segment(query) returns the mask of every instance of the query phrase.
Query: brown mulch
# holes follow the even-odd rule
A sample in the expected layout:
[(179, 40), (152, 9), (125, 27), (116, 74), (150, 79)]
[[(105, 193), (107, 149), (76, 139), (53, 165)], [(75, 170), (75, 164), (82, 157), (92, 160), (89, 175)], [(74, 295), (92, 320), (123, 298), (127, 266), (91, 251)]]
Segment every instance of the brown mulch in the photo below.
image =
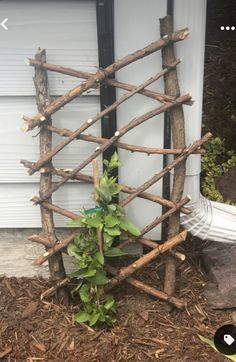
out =
[[(207, 307), (203, 292), (207, 279), (200, 264), (195, 240), (189, 243), (191, 249), (187, 251), (187, 261), (179, 264), (176, 296), (187, 300), (187, 308), (182, 311), (175, 309), (169, 312), (166, 303), (149, 296), (128, 285), (124, 284), (114, 290), (118, 308), (118, 320), (113, 328), (102, 327), (92, 330), (83, 325), (76, 324), (73, 320), (73, 314), (79, 307), (71, 305), (67, 307), (57, 303), (55, 299), (40, 301), (40, 294), (49, 287), (49, 282), (42, 279), (16, 278), (0, 278), (0, 356), (4, 356), (2, 361), (25, 361), (29, 362), (40, 361), (54, 361), (58, 362), (71, 361), (87, 362), (138, 361), (205, 361), (224, 362), (225, 358), (211, 349), (200, 341), (197, 334), (212, 338), (216, 329), (224, 324), (231, 323), (235, 317), (232, 310), (224, 311), (215, 311)], [(164, 260), (153, 263), (138, 273), (138, 278), (160, 289), (162, 288)]]
[[(74, 305), (66, 306), (59, 304), (53, 298), (40, 301), (40, 294), (51, 285), (46, 280), (35, 278), (0, 278), (0, 361), (21, 362), (51, 361), (60, 362), (116, 362), (175, 361), (179, 362), (186, 361), (192, 362), (205, 361), (223, 362), (228, 360), (205, 345), (198, 339), (198, 333), (212, 339), (217, 327), (230, 323), (235, 323), (235, 312), (210, 309), (207, 305), (203, 293), (207, 278), (202, 267), (196, 246), (198, 240), (194, 239), (186, 253), (188, 260), (179, 265), (176, 292), (176, 297), (183, 298), (187, 301), (187, 308), (182, 311), (175, 310), (168, 311), (167, 304), (151, 297), (126, 284), (121, 285), (114, 290), (118, 309), (118, 320), (113, 328), (102, 328), (90, 329), (85, 326), (74, 323), (73, 316), (78, 307)], [(206, 62), (204, 90), (204, 120), (206, 127), (216, 135), (227, 139), (228, 149), (235, 149), (236, 124), (235, 107), (236, 94), (232, 75), (235, 70), (235, 32), (221, 32), (219, 25), (234, 25), (229, 17), (235, 18), (232, 12), (234, 1), (208, 0), (208, 19), (206, 47)], [(139, 279), (161, 290), (163, 282), (163, 261), (156, 261), (138, 273)]]

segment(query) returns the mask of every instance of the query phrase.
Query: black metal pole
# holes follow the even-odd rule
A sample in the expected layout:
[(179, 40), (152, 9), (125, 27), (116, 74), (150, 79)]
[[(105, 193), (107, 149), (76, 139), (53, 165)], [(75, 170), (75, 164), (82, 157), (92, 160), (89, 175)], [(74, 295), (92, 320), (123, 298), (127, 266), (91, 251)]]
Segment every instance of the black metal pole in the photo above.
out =
[[(171, 148), (171, 128), (169, 116), (168, 112), (165, 112), (164, 117), (164, 139), (163, 144), (164, 148)], [(170, 199), (170, 177), (169, 173), (163, 177), (162, 182), (162, 194), (163, 198)], [(174, 9), (174, 0), (167, 0), (167, 15), (171, 16), (173, 21)], [(168, 224), (168, 220), (162, 223), (162, 240), (166, 240), (167, 236)], [(163, 155), (163, 168), (167, 166), (168, 160), (168, 155)], [(164, 205), (162, 208), (162, 213), (166, 213), (167, 209)]]
[[(99, 67), (103, 68), (114, 62), (114, 0), (96, 0), (97, 27), (98, 47)], [(111, 112), (101, 120), (101, 125), (102, 137), (109, 138), (114, 135), (114, 134), (117, 129), (116, 116), (116, 112), (115, 110)], [(101, 110), (102, 110), (116, 101), (116, 91), (114, 87), (102, 86), (100, 90), (100, 100)], [(109, 160), (111, 156), (117, 149), (113, 146), (111, 146), (103, 153), (103, 158)], [(118, 171), (114, 169), (113, 176), (118, 176)]]

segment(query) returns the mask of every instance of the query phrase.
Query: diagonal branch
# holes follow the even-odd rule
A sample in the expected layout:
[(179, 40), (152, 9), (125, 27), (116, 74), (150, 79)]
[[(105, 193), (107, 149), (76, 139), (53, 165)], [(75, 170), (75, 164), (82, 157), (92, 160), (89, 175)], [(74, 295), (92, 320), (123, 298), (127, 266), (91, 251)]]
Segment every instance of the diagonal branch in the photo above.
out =
[(157, 51), (171, 43), (181, 41), (185, 39), (189, 34), (189, 29), (185, 28), (170, 35), (165, 36), (157, 41), (150, 44), (142, 49), (138, 50), (133, 53), (126, 56), (118, 60), (104, 69), (99, 69), (96, 74), (92, 76), (85, 81), (62, 96), (53, 101), (44, 111), (43, 113), (37, 113), (34, 117), (29, 119), (24, 117), (23, 116), (24, 122), (22, 129), (24, 131), (28, 131), (34, 128), (42, 122), (43, 122), (51, 115), (57, 111), (79, 95), (92, 88), (97, 84), (101, 82), (106, 78), (125, 66), (133, 62)]
[[(116, 142), (114, 145), (119, 148), (124, 149), (125, 149), (131, 152), (135, 152), (146, 153), (147, 155), (156, 154), (169, 154), (178, 155), (183, 153), (184, 152), (184, 148), (178, 149), (166, 149), (154, 147), (139, 146), (128, 144), (121, 142)], [(99, 144), (102, 144), (104, 143), (109, 139), (96, 136), (85, 134), (81, 134), (76, 138), (82, 140)], [(68, 129), (55, 127), (56, 126), (45, 125), (44, 128), (52, 132), (64, 137), (69, 137), (71, 136), (73, 132)], [(197, 154), (204, 154), (206, 150), (202, 149), (198, 149), (192, 153)]]
[[(90, 78), (90, 77), (95, 75), (95, 74), (87, 72), (76, 70), (72, 68), (64, 67), (59, 65), (47, 63), (42, 63), (30, 58), (26, 58), (26, 65), (32, 66), (59, 73), (79, 78), (86, 79)], [(156, 91), (152, 91), (147, 89), (143, 89), (138, 92), (143, 95), (156, 100), (162, 103), (174, 101), (177, 98), (175, 97), (160, 93)], [(132, 91), (137, 86), (121, 82), (115, 79), (106, 78), (103, 82), (103, 85), (111, 86), (122, 89), (128, 91)], [(191, 101), (184, 103), (187, 105), (192, 105)], [(94, 87), (96, 89), (97, 87), (97, 83)]]
[(190, 196), (186, 196), (185, 198), (178, 203), (172, 208), (160, 216), (156, 217), (151, 223), (147, 225), (142, 229), (138, 239), (132, 236), (133, 237), (130, 237), (119, 245), (120, 248), (123, 248), (133, 242), (134, 242), (140, 238), (153, 229), (158, 225), (164, 221), (166, 219), (172, 215), (178, 210), (191, 200), (191, 198)]
[[(58, 243), (52, 248), (47, 250), (44, 254), (40, 256), (36, 259), (34, 260), (33, 264), (37, 266), (40, 265), (46, 261), (53, 255), (62, 249), (68, 246), (71, 241), (78, 235), (78, 232), (73, 232), (70, 234), (64, 239), (59, 243)], [(34, 235), (34, 241), (37, 241), (37, 235)], [(38, 239), (39, 241), (39, 238)]]
[(28, 173), (31, 175), (35, 172), (47, 162), (51, 160), (53, 156), (63, 149), (65, 146), (69, 144), (83, 132), (90, 127), (99, 120), (116, 108), (121, 104), (130, 98), (135, 94), (137, 93), (139, 89), (143, 89), (147, 84), (150, 84), (154, 82), (162, 76), (168, 72), (168, 70), (163, 70), (155, 76), (149, 79), (145, 82), (139, 86), (135, 88), (135, 90), (128, 92), (124, 94), (116, 101), (111, 105), (102, 111), (96, 114), (93, 118), (89, 119), (85, 122), (66, 139), (55, 147), (54, 149), (43, 158), (39, 160), (36, 164), (35, 168)]
[[(180, 309), (184, 307), (185, 303), (184, 301), (175, 297), (171, 296), (169, 296), (165, 293), (156, 289), (156, 288), (150, 286), (132, 277), (126, 277), (125, 282), (153, 296), (162, 300), (167, 301), (171, 303), (176, 307)], [(120, 272), (115, 268), (109, 265), (106, 265), (105, 268), (109, 273), (115, 276)]]
[[(188, 202), (190, 199), (188, 196), (181, 201), (174, 207), (164, 214), (157, 218), (143, 229), (141, 232), (140, 236), (136, 237), (131, 237), (129, 238), (124, 242), (118, 245), (119, 248), (122, 248), (134, 241), (139, 241), (139, 239), (141, 239), (144, 234), (151, 230), (159, 224), (165, 219), (171, 215)], [(66, 238), (61, 242), (56, 244), (53, 248), (47, 250), (47, 252), (40, 256), (34, 261), (34, 265), (40, 265), (50, 258), (53, 255), (60, 250), (65, 248), (74, 238), (78, 233), (78, 231), (83, 232), (84, 228), (78, 228), (77, 232), (72, 234)], [(38, 235), (34, 235), (34, 241), (36, 241), (41, 243), (41, 237)], [(47, 210), (48, 204), (49, 203), (44, 202), (42, 204)], [(36, 196), (31, 199), (34, 201), (38, 200)], [(78, 219), (79, 215), (77, 215)]]
[[(189, 95), (185, 95), (178, 98), (175, 104), (169, 103), (150, 111), (139, 117), (137, 117), (132, 120), (124, 127), (115, 132), (114, 136), (110, 138), (107, 142), (103, 144), (95, 150), (95, 152), (84, 161), (64, 178), (60, 182), (53, 186), (50, 192), (40, 200), (43, 201), (50, 197), (57, 189), (70, 179), (78, 172), (88, 165), (92, 160), (96, 158), (117, 141), (121, 137), (129, 131), (134, 128), (151, 118), (166, 111), (171, 108), (178, 104), (181, 104), (188, 99), (192, 99)], [(34, 167), (34, 172), (32, 171), (28, 172), (31, 174), (42, 167), (42, 166), (49, 161), (47, 160), (52, 158), (55, 153), (55, 148), (52, 156), (52, 153), (48, 156), (39, 160), (36, 164), (36, 170)], [(66, 141), (71, 138), (69, 137)]]
[(106, 288), (108, 290), (112, 288), (131, 275), (139, 269), (152, 261), (159, 255), (171, 249), (179, 244), (186, 239), (187, 233), (187, 231), (184, 231), (166, 241), (164, 244), (159, 245), (154, 249), (140, 258), (138, 259), (130, 265), (126, 267), (121, 268), (118, 274), (109, 281), (109, 283)]
[[(152, 193), (142, 192), (144, 193), (140, 193), (137, 197), (143, 198), (167, 207), (172, 208), (176, 206), (176, 204), (157, 195), (151, 194)], [(80, 216), (79, 215), (65, 209), (59, 207), (53, 204), (46, 201), (45, 201), (41, 203), (44, 207), (54, 211), (55, 212), (72, 219), (78, 218)], [(136, 189), (132, 187), (127, 186), (123, 184), (118, 183), (117, 185), (122, 187), (121, 191), (125, 193), (131, 194), (136, 191)], [(91, 183), (93, 182), (92, 178), (93, 177), (82, 174), (79, 173), (74, 176), (74, 178), (80, 180), (84, 180)], [(57, 169), (53, 169), (51, 170), (47, 170), (47, 172), (49, 171), (53, 173), (54, 174), (61, 176), (66, 176), (67, 172)], [(189, 214), (193, 211), (189, 208), (185, 207), (181, 207), (180, 211), (185, 214)], [(39, 197), (38, 197), (34, 195), (30, 199), (37, 205), (40, 201)], [(29, 167), (30, 162), (28, 161), (22, 161), (22, 163), (27, 164), (27, 167)]]
[(163, 170), (156, 174), (151, 178), (139, 187), (129, 196), (121, 201), (121, 206), (125, 206), (126, 205), (139, 195), (139, 194), (143, 192), (158, 181), (159, 180), (167, 173), (178, 165), (183, 161), (194, 151), (200, 146), (204, 143), (210, 138), (212, 137), (212, 134), (208, 131), (201, 139), (194, 142), (189, 148), (185, 149), (184, 153), (176, 158), (175, 160), (163, 169)]

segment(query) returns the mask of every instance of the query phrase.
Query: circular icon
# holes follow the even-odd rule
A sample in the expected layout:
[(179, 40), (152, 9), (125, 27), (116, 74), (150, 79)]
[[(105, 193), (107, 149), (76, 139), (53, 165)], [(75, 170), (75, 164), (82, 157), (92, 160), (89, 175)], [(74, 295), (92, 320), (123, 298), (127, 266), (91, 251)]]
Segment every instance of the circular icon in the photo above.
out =
[(236, 325), (228, 324), (230, 325), (225, 325), (219, 328), (216, 332), (214, 336), (214, 343), (217, 350), (225, 355), (232, 355), (236, 354)]

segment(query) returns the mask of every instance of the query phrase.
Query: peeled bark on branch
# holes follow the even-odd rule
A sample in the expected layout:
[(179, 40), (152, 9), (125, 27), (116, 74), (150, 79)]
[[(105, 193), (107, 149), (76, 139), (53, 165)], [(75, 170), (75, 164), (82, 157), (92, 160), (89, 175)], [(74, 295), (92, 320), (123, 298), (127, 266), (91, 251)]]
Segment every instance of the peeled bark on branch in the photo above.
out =
[[(124, 127), (115, 132), (114, 136), (113, 136), (105, 143), (96, 149), (94, 153), (90, 156), (77, 167), (58, 183), (52, 187), (51, 191), (40, 200), (43, 201), (50, 197), (57, 189), (70, 179), (78, 172), (88, 165), (92, 160), (96, 158), (117, 141), (121, 137), (134, 128), (143, 123), (149, 119), (155, 116), (164, 112), (178, 104), (182, 104), (186, 99), (191, 99), (190, 95), (186, 95), (178, 98), (175, 103), (169, 103), (150, 111), (139, 117), (137, 117), (132, 120)], [(57, 146), (49, 155), (42, 158), (34, 165), (34, 170), (29, 172), (31, 175), (39, 169), (46, 163), (68, 143), (68, 142), (62, 142), (60, 147)], [(73, 139), (78, 135), (79, 134), (74, 134)], [(69, 136), (68, 139), (72, 140)]]
[[(185, 148), (185, 129), (184, 114), (182, 105), (177, 106), (169, 111), (168, 116), (169, 116), (173, 143), (173, 148)], [(171, 201), (178, 202), (181, 200), (183, 193), (185, 180), (186, 166), (185, 168), (186, 161), (182, 161), (174, 170), (174, 175), (171, 196)], [(175, 288), (175, 259), (172, 255), (168, 255), (166, 266), (164, 290), (168, 295), (173, 295)], [(164, 75), (165, 93), (171, 96), (179, 96), (180, 92), (176, 68)], [(168, 229), (168, 238), (172, 237), (180, 232), (180, 212), (177, 212), (170, 217)], [(162, 53), (163, 69), (176, 60), (174, 52), (174, 48), (173, 44), (169, 44), (168, 46), (162, 49)], [(173, 28), (172, 19), (169, 15), (160, 20), (160, 30), (161, 36), (173, 33)]]
[[(139, 238), (141, 239), (138, 239), (138, 242), (153, 249), (157, 247), (157, 242), (147, 239), (143, 238)], [(175, 258), (176, 256), (176, 259), (178, 259), (182, 261), (183, 261), (187, 258), (186, 257), (183, 253), (179, 252), (170, 251)]]
[[(156, 217), (152, 222), (147, 225), (142, 229), (139, 237), (141, 237), (153, 229), (158, 225), (164, 221), (166, 219), (172, 215), (183, 206), (190, 201), (191, 197), (187, 196), (185, 198), (178, 203), (172, 208), (160, 216)], [(124, 247), (137, 240), (138, 239), (134, 237), (130, 237), (119, 245), (119, 247), (123, 248)]]
[[(167, 301), (171, 303), (176, 307), (180, 309), (184, 307), (185, 303), (180, 299), (170, 296), (169, 296), (161, 291), (160, 291), (155, 288), (145, 284), (146, 283), (141, 282), (136, 279), (132, 277), (126, 277), (125, 282), (147, 293), (148, 294), (165, 301)], [(111, 274), (115, 276), (119, 273), (119, 271), (113, 267), (109, 265), (106, 265), (106, 270)]]
[[(44, 209), (48, 210), (53, 211), (63, 216), (67, 217), (71, 219), (76, 219), (80, 217), (81, 216), (77, 214), (73, 212), (72, 212), (60, 207), (53, 204), (50, 202), (46, 201), (40, 204)], [(31, 201), (35, 203), (35, 204), (39, 203), (39, 199), (40, 200), (38, 196), (33, 195), (30, 200)]]
[[(121, 149), (125, 149), (131, 152), (135, 152), (146, 153), (147, 155), (156, 154), (169, 154), (178, 155), (183, 153), (184, 152), (184, 148), (180, 149), (169, 149), (153, 147), (138, 146), (124, 143), (122, 142), (117, 142), (113, 145)], [(84, 134), (80, 134), (77, 138), (82, 140), (99, 144), (102, 144), (104, 143), (109, 139), (96, 136)], [(68, 137), (72, 135), (73, 132), (68, 129), (64, 128), (60, 128), (52, 126), (45, 126), (46, 129), (52, 132), (64, 137)], [(205, 154), (205, 150), (203, 149), (199, 149), (192, 153), (195, 154)]]
[[(174, 207), (176, 205), (174, 203), (157, 195), (155, 195), (150, 193), (144, 192), (136, 196), (165, 206), (166, 206), (170, 208)], [(92, 177), (84, 174), (78, 173), (73, 178), (73, 179), (82, 180), (86, 182), (92, 183), (93, 182)], [(120, 186), (122, 192), (130, 194), (134, 192), (136, 190), (134, 187), (130, 187), (126, 185), (119, 183), (115, 184), (119, 186)], [(66, 175), (69, 171), (58, 169), (52, 169), (52, 174), (60, 176), (65, 177)], [(181, 207), (181, 212), (185, 214), (189, 214), (193, 211), (189, 208), (185, 207)]]
[[(186, 239), (187, 231), (183, 231), (183, 232), (168, 240), (163, 244), (159, 245), (150, 252), (137, 260), (131, 265), (122, 268), (119, 272), (115, 269), (108, 265), (106, 267), (107, 271), (114, 275), (115, 275), (110, 281), (106, 288), (108, 290), (112, 288), (122, 281), (124, 280), (130, 284), (156, 297), (173, 303), (176, 307), (180, 308), (184, 307), (185, 303), (177, 298), (170, 296), (147, 285), (131, 277), (130, 276), (137, 270), (146, 265), (156, 258), (159, 255), (179, 244)], [(54, 293), (62, 285), (67, 285), (70, 281), (69, 277), (61, 281), (61, 282), (50, 288), (41, 295), (41, 299)]]
[[(176, 308), (182, 309), (185, 305), (186, 303), (182, 300), (172, 296), (169, 296), (163, 292), (158, 290), (157, 289), (143, 283), (136, 279), (132, 277), (128, 277), (124, 281), (131, 285), (146, 293), (155, 297), (173, 304)], [(47, 290), (41, 294), (41, 300), (55, 293), (59, 287), (60, 288), (63, 284), (63, 286), (69, 284), (71, 280), (68, 278), (66, 278), (59, 283), (61, 284), (57, 284)], [(106, 265), (106, 269), (110, 274), (115, 275), (118, 273), (118, 270), (109, 265)]]
[(46, 297), (57, 292), (59, 288), (60, 291), (60, 289), (68, 284), (69, 284), (70, 280), (69, 278), (64, 278), (64, 279), (59, 281), (55, 283), (55, 285), (48, 289), (44, 292), (41, 294), (40, 299), (42, 300)]
[[(48, 80), (46, 71), (41, 69), (35, 69), (34, 81), (36, 92), (36, 101), (39, 113), (43, 113), (48, 106), (50, 99), (48, 88)], [(57, 242), (52, 211), (44, 208), (45, 207), (40, 207), (41, 211), (42, 230), (48, 240), (52, 241), (50, 247), (55, 247)], [(57, 282), (65, 278), (65, 270), (61, 253), (56, 253), (49, 261), (49, 265), (50, 275), (53, 281)], [(44, 157), (51, 152), (52, 144), (52, 133), (42, 127), (40, 130), (40, 157)], [(49, 173), (40, 175), (40, 182), (39, 191), (40, 197), (44, 197), (52, 187), (52, 175)], [(68, 295), (66, 289), (58, 289), (58, 296), (61, 301), (68, 302)], [(39, 50), (35, 57), (37, 61), (46, 62), (46, 50)], [(51, 162), (49, 161), (46, 165), (47, 167), (51, 167)], [(49, 117), (47, 121), (51, 125), (51, 120)]]
[[(170, 35), (160, 39), (157, 41), (152, 43), (140, 50), (138, 50), (133, 53), (128, 55), (123, 58), (118, 60), (104, 69), (99, 69), (96, 74), (92, 76), (73, 89), (68, 92), (64, 95), (60, 97), (55, 100), (50, 104), (41, 112), (36, 115), (30, 119), (25, 119), (25, 122), (22, 128), (23, 131), (28, 131), (34, 128), (42, 122), (43, 122), (54, 113), (64, 106), (79, 95), (92, 88), (97, 84), (101, 82), (106, 78), (125, 66), (133, 62), (157, 51), (171, 43), (181, 41), (185, 39), (189, 34), (189, 29), (185, 28)], [(44, 61), (40, 62), (44, 64)]]
[[(135, 90), (128, 92), (123, 95), (116, 101), (114, 103), (95, 115), (95, 116), (89, 119), (85, 122), (66, 139), (55, 147), (50, 154), (36, 162), (36, 165), (34, 169), (29, 171), (30, 176), (46, 163), (50, 161), (53, 157), (67, 145), (69, 144), (75, 139), (83, 132), (90, 127), (99, 120), (116, 108), (121, 104), (138, 92), (139, 89), (143, 89), (147, 84), (151, 84), (157, 79), (164, 75), (167, 71), (162, 71), (155, 76), (151, 78), (139, 86), (135, 88)], [(173, 105), (178, 104), (178, 101), (182, 102), (183, 97), (179, 97), (176, 101), (172, 103), (167, 103)], [(102, 145), (104, 146), (108, 141), (108, 140)], [(190, 99), (189, 95), (186, 99)], [(115, 141), (112, 143), (115, 143), (116, 139)], [(158, 108), (161, 109), (161, 107)]]
[[(78, 235), (78, 232), (73, 232), (70, 234), (64, 239), (59, 243), (56, 244), (53, 248), (49, 249), (42, 255), (35, 259), (33, 264), (38, 266), (39, 265), (40, 265), (49, 259), (50, 261), (50, 256), (51, 258), (54, 254), (67, 247), (72, 240)], [(36, 235), (35, 238), (36, 240)]]
[[(131, 237), (122, 243), (121, 242), (118, 246), (119, 248), (123, 248), (129, 244), (136, 241), (139, 241), (140, 238), (155, 227), (172, 214), (177, 210), (187, 203), (191, 199), (187, 197), (181, 201), (181, 202), (177, 204), (171, 209), (164, 214), (159, 217), (158, 217), (152, 222), (144, 228), (143, 228), (139, 237)], [(66, 238), (61, 242), (56, 244), (56, 246), (51, 249), (47, 250), (47, 253), (45, 253), (37, 258), (34, 262), (35, 265), (39, 265), (43, 263), (51, 256), (58, 251), (65, 248), (75, 237), (78, 233), (79, 231), (83, 233), (84, 228), (78, 228), (78, 231), (72, 234)], [(36, 241), (40, 242), (40, 236), (38, 235), (34, 235), (34, 241)], [(99, 238), (100, 243), (102, 240), (102, 234)], [(102, 242), (99, 246), (102, 251)], [(149, 242), (155, 243), (153, 242), (149, 240)]]
[[(176, 205), (172, 202), (157, 195), (152, 194), (147, 192), (143, 192), (136, 196), (142, 198), (143, 198), (167, 207), (171, 208)], [(52, 208), (50, 209), (60, 214), (61, 214), (61, 210), (64, 210), (63, 216), (65, 216), (73, 219), (74, 214), (75, 219), (78, 215), (65, 209), (59, 208), (58, 206), (48, 203), (45, 200), (42, 204)], [(68, 173), (72, 169), (62, 169), (52, 168), (48, 170), (54, 175), (60, 176), (62, 177), (66, 177)], [(92, 176), (86, 175), (78, 172), (72, 179), (77, 179), (75, 180), (93, 183), (93, 179)], [(125, 193), (131, 194), (136, 191), (136, 188), (132, 187), (122, 184), (118, 183), (117, 185), (122, 187), (121, 191)], [(26, 160), (21, 160), (21, 163), (27, 168), (31, 168), (34, 163)], [(181, 212), (185, 214), (189, 214), (193, 211), (191, 209), (186, 207), (181, 207)], [(36, 204), (40, 203), (40, 198), (34, 194), (31, 198), (31, 202), (32, 201)], [(72, 215), (72, 217), (70, 216), (68, 215)]]
[[(59, 73), (80, 78), (87, 79), (95, 75), (95, 74), (77, 70), (53, 64), (46, 63), (42, 63), (38, 62), (31, 58), (27, 58), (26, 61), (27, 65), (33, 66)], [(156, 100), (162, 103), (167, 102), (175, 101), (175, 97), (168, 96), (164, 94), (155, 91), (144, 89), (137, 92), (143, 95)], [(128, 91), (132, 91), (137, 87), (134, 85), (125, 83), (115, 80), (117, 79), (111, 79), (107, 78), (103, 80), (103, 85), (111, 86), (122, 89)], [(99, 86), (96, 84), (93, 89), (95, 89)], [(191, 101), (190, 103), (186, 102), (187, 105), (191, 105)]]
[(195, 141), (192, 145), (185, 149), (184, 153), (176, 158), (173, 162), (166, 166), (163, 170), (156, 174), (151, 178), (139, 187), (129, 196), (121, 201), (121, 206), (125, 206), (135, 198), (141, 193), (148, 189), (151, 186), (159, 180), (167, 173), (178, 165), (183, 161), (200, 146), (213, 136), (212, 135), (209, 131), (199, 140)]
[(158, 246), (154, 249), (137, 260), (130, 265), (126, 267), (121, 268), (119, 272), (115, 277), (110, 280), (108, 285), (107, 285), (106, 289), (110, 289), (112, 288), (131, 275), (136, 271), (142, 267), (148, 264), (152, 261), (159, 255), (176, 246), (186, 239), (187, 233), (187, 231), (184, 231), (179, 234), (168, 240), (163, 244)]
[(36, 242), (43, 245), (48, 248), (50, 248), (52, 244), (52, 241), (47, 238), (44, 236), (36, 234), (34, 234), (29, 237), (28, 236), (28, 240), (33, 241), (31, 242)]

